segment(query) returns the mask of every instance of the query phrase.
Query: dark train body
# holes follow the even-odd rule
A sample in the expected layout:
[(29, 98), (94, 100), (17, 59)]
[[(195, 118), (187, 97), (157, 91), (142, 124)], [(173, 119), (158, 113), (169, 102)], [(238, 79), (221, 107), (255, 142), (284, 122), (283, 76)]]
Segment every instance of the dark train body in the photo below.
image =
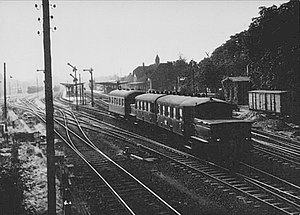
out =
[(114, 90), (109, 95), (109, 111), (127, 118), (134, 118), (139, 121), (146, 123), (155, 127), (159, 127), (179, 137), (176, 140), (182, 139), (184, 144), (194, 152), (201, 154), (207, 154), (211, 157), (219, 158), (221, 160), (236, 160), (248, 153), (250, 143), (251, 127), (251, 122), (232, 118), (232, 114), (233, 106), (225, 101), (213, 98), (205, 97), (195, 97), (174, 95), (143, 93), (145, 92), (134, 90)]

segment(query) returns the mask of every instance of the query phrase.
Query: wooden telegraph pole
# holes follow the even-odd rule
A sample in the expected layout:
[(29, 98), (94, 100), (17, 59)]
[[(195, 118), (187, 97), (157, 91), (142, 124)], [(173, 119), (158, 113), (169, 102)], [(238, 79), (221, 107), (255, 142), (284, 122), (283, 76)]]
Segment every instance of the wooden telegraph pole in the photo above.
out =
[(42, 0), (43, 8), (43, 32), (44, 54), (44, 62), (45, 66), (44, 70), (45, 76), (45, 91), (46, 113), (46, 129), (47, 151), (47, 173), (48, 195), (48, 215), (56, 215), (56, 198), (55, 175), (55, 162), (54, 139), (54, 132), (53, 109), (53, 104), (52, 81), (51, 55), (50, 30), (49, 4), (49, 0)]
[(7, 125), (7, 102), (6, 87), (6, 63), (4, 63), (4, 114), (5, 128), (4, 128), (6, 139), (6, 143), (7, 141), (7, 134), (8, 130)]

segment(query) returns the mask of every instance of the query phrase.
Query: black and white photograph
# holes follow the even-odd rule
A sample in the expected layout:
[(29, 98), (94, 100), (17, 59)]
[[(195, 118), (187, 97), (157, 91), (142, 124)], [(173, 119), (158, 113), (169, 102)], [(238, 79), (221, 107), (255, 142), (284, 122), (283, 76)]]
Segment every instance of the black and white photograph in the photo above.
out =
[(0, 0), (0, 215), (229, 215), (300, 215), (300, 61), (299, 0), (86, 0)]

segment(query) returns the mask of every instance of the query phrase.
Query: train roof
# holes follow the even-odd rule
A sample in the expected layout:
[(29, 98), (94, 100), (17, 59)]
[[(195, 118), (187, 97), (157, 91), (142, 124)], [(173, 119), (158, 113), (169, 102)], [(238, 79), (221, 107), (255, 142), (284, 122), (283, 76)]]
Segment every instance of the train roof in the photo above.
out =
[(124, 97), (125, 98), (133, 94), (139, 94), (144, 93), (144, 91), (138, 90), (114, 90), (110, 92), (109, 95), (110, 96)]
[(145, 94), (139, 95), (136, 97), (136, 100), (141, 101), (153, 102), (159, 98), (165, 96), (165, 94), (156, 94), (149, 93)]
[(170, 104), (177, 106), (179, 106), (181, 103), (190, 98), (193, 98), (188, 96), (172, 95), (167, 95), (162, 97), (161, 97), (157, 99), (157, 103), (161, 103)]
[(193, 97), (187, 96), (171, 95), (167, 95), (157, 99), (158, 104), (159, 103), (162, 103), (169, 104), (182, 107), (192, 107), (197, 106), (202, 104), (211, 103), (220, 103), (228, 105), (232, 106), (231, 105), (231, 104), (219, 99), (207, 97)]
[(225, 101), (219, 99), (208, 97), (190, 97), (190, 98), (184, 101), (179, 105), (182, 106), (197, 106), (202, 104), (211, 103), (220, 103), (232, 106), (231, 104), (230, 104)]

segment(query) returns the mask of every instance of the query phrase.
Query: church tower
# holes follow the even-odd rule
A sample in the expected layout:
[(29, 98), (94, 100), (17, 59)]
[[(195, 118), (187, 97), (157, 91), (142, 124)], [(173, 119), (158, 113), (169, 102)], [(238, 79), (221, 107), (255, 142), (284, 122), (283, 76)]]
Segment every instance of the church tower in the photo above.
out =
[(157, 67), (160, 63), (160, 59), (158, 55), (156, 55), (155, 61)]

